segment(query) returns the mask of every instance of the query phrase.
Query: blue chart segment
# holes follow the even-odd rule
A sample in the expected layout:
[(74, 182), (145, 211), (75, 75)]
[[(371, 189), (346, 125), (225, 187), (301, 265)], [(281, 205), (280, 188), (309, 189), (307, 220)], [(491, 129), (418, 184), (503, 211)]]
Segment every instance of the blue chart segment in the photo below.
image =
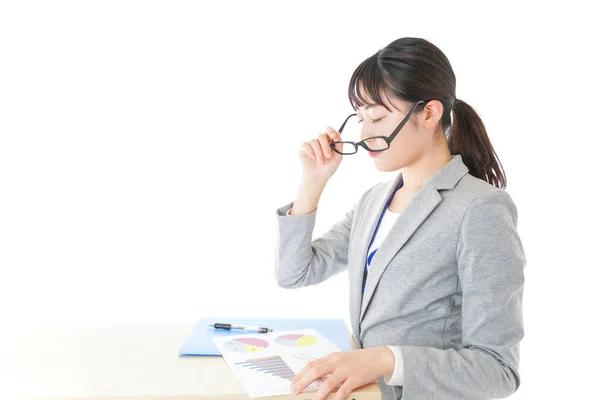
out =
[(275, 356), (273, 357), (268, 357), (255, 359), (251, 359), (241, 362), (236, 363), (236, 365), (269, 375), (276, 376), (288, 380), (292, 380), (295, 374), (288, 365), (284, 362), (280, 356)]

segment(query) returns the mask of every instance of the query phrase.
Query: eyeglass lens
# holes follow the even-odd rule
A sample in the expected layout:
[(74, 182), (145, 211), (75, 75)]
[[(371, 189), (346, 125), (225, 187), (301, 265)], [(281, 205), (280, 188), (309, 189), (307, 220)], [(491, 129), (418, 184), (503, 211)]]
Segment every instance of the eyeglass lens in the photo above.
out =
[[(337, 151), (346, 154), (353, 154), (357, 152), (357, 147), (353, 144), (361, 141), (361, 124), (358, 123), (359, 120), (357, 116), (352, 116), (347, 121), (341, 133), (342, 139), (342, 143), (335, 143), (334, 146)], [(372, 151), (379, 151), (387, 149), (389, 147), (386, 141), (382, 138), (367, 138), (363, 143)]]

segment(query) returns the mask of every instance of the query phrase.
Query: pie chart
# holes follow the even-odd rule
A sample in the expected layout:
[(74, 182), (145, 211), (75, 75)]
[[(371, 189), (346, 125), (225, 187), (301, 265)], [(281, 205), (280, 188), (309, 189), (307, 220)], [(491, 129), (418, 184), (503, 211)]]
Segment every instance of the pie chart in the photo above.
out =
[(251, 353), (261, 351), (268, 347), (269, 343), (265, 340), (254, 338), (238, 338), (225, 342), (223, 345), (225, 349), (232, 352), (243, 353)]
[(288, 334), (275, 338), (275, 343), (286, 346), (291, 347), (304, 347), (313, 345), (317, 343), (318, 339), (314, 336), (299, 334)]

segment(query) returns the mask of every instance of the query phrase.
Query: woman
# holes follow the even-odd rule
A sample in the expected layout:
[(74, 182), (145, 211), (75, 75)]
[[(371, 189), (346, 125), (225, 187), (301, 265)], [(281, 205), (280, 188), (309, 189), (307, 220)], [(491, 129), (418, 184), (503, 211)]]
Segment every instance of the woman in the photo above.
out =
[(343, 219), (315, 241), (311, 241), (319, 198), (328, 180), (337, 169), (348, 146), (359, 149), (359, 145), (341, 144), (341, 133), (330, 127), (315, 139), (303, 144), (300, 152), (302, 179), (296, 200), (277, 210), (277, 240), (275, 276), (279, 285), (286, 288), (296, 288), (317, 284), (342, 271), (348, 270), (352, 333), (359, 350), (337, 353), (310, 362), (292, 381), (292, 392), (297, 393), (318, 378), (329, 375), (314, 399), (324, 399), (331, 390), (339, 386), (335, 399), (340, 400), (357, 387), (377, 380), (383, 399), (486, 399), (507, 397), (519, 388), (519, 343), (523, 336), (522, 300), (526, 259), (517, 230), (517, 210), (506, 188), (505, 176), (482, 122), (472, 107), (455, 97), (455, 76), (447, 57), (429, 41), (417, 38), (400, 38), (359, 64), (350, 81), (349, 98), (361, 124), (361, 147), (372, 150), (376, 168), (381, 171), (400, 171), (395, 179), (375, 185), (365, 192)]

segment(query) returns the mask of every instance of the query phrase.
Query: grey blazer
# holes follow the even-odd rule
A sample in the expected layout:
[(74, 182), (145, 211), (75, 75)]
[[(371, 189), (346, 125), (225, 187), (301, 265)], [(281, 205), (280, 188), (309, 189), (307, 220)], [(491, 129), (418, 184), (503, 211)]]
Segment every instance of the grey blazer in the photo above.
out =
[(519, 388), (519, 343), (524, 335), (522, 304), (526, 258), (517, 230), (517, 208), (508, 193), (470, 175), (460, 155), (453, 155), (451, 160), (439, 170), (416, 194), (400, 215), (372, 260), (363, 297), (362, 281), (368, 247), (383, 207), (402, 178), (401, 170), (395, 179), (377, 184), (365, 192), (345, 217), (317, 239), (311, 240), (317, 212), (301, 216), (286, 216), (293, 202), (277, 209), (275, 279), (282, 288), (297, 288), (317, 284), (343, 271), (348, 271), (350, 316), (353, 336), (360, 348), (391, 345), (400, 347), (404, 364), (404, 386), (390, 386), (380, 377), (378, 381), (384, 399), (422, 400), (427, 399), (486, 399), (507, 397)]

